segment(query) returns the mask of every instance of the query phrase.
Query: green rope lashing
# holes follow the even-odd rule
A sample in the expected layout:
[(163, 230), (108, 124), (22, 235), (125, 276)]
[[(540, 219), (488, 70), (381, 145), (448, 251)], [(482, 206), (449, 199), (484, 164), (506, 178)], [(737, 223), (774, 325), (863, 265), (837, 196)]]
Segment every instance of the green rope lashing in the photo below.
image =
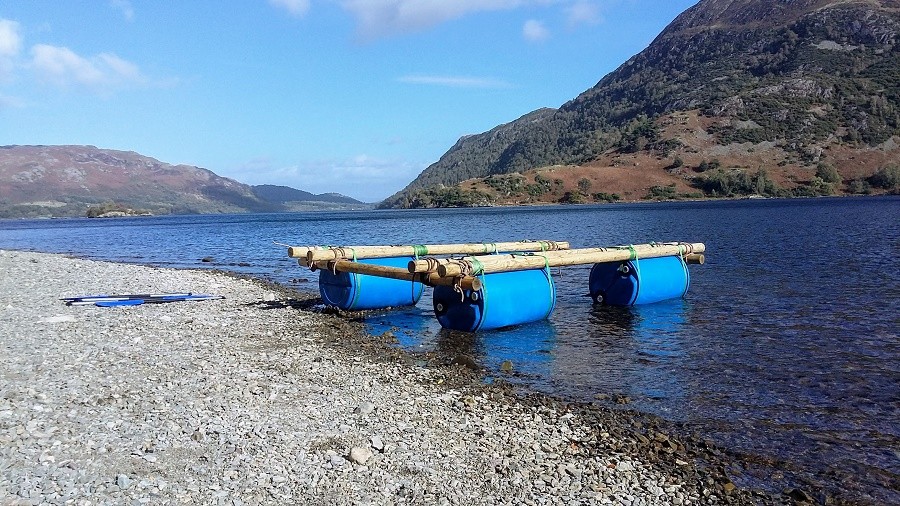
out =
[(637, 280), (637, 288), (635, 298), (632, 303), (636, 302), (638, 296), (642, 287), (642, 282), (639, 262), (637, 252), (632, 244), (628, 246), (632, 254), (632, 260), (634, 264), (636, 280)]
[(426, 246), (422, 245), (414, 245), (412, 246), (413, 250), (415, 259), (420, 259), (418, 258), (424, 256), (428, 255), (428, 249)]
[(473, 270), (472, 274), (475, 275), (483, 274), (484, 272), (484, 267), (482, 263), (476, 258), (472, 256), (471, 261), (471, 262)]
[(352, 261), (355, 262), (357, 261), (356, 253), (354, 248), (350, 248), (352, 256)]

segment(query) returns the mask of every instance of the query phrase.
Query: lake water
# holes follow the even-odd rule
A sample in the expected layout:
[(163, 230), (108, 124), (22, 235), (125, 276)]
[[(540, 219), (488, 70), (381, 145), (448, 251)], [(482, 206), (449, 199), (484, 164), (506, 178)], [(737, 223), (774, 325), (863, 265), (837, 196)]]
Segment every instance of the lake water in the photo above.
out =
[(704, 242), (707, 246), (706, 265), (691, 267), (691, 287), (685, 299), (634, 308), (594, 307), (586, 295), (589, 266), (553, 269), (559, 300), (550, 320), (476, 335), (442, 331), (434, 320), (427, 295), (415, 308), (371, 316), (366, 321), (373, 333), (392, 329), (402, 345), (412, 349), (464, 351), (499, 376), (499, 364), (509, 359), (526, 387), (588, 402), (602, 394), (629, 398), (628, 408), (657, 414), (726, 447), (781, 462), (783, 467), (831, 487), (853, 488), (856, 496), (876, 502), (900, 503), (900, 197), (790, 200), (760, 200), (511, 208), (152, 217), (146, 218), (0, 221), (0, 248), (69, 253), (92, 258), (178, 267), (215, 267), (246, 273), (313, 292), (317, 277), (286, 257), (286, 245), (412, 244), (511, 241), (527, 239), (568, 240), (574, 248), (663, 241)]

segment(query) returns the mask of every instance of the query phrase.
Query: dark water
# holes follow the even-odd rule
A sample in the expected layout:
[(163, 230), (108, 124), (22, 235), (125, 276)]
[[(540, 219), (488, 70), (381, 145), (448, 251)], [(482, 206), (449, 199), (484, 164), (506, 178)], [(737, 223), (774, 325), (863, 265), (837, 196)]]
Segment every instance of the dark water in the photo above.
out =
[[(629, 407), (660, 415), (729, 448), (777, 460), (829, 487), (855, 489), (854, 496), (887, 503), (900, 503), (900, 209), (899, 198), (841, 198), (454, 210), (388, 211), (26, 221), (0, 221), (0, 248), (64, 252), (95, 258), (178, 267), (210, 266), (242, 272), (312, 291), (317, 277), (286, 257), (284, 244), (418, 244), (456, 242), (493, 242), (532, 239), (569, 240), (574, 248), (676, 240), (707, 243), (706, 265), (691, 267), (691, 287), (686, 299), (628, 309), (593, 307), (587, 294), (588, 267), (563, 268), (556, 276), (558, 306), (549, 321), (475, 335), (445, 332), (435, 323), (427, 296), (415, 308), (374, 316), (367, 321), (375, 333), (391, 327), (404, 346), (420, 350), (462, 349), (493, 370), (509, 359), (531, 388), (587, 401), (602, 393), (629, 397)], [(213, 265), (199, 262), (212, 256)]]

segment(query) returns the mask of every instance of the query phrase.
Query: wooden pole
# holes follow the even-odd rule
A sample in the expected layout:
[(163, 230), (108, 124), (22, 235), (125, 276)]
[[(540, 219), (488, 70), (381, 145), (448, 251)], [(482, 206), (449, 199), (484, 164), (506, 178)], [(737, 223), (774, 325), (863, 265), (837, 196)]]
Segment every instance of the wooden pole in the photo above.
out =
[[(641, 244), (629, 246), (619, 246), (611, 248), (592, 248), (570, 249), (534, 254), (552, 257), (565, 257), (569, 255), (581, 255), (597, 253), (602, 254), (613, 250), (634, 248), (638, 258), (642, 258), (646, 252), (654, 253), (662, 246), (671, 246), (679, 243), (656, 243), (654, 244)], [(408, 265), (409, 272), (437, 272), (441, 265), (457, 264), (459, 259), (428, 257), (410, 261)], [(700, 253), (694, 248), (701, 248), (705, 250), (705, 246), (699, 243), (694, 244), (683, 243), (686, 252), (691, 251), (696, 253), (685, 253), (685, 259), (687, 263), (702, 263), (703, 259), (701, 254), (699, 260), (690, 256)], [(482, 263), (492, 261), (493, 257), (480, 257), (476, 258)], [(667, 254), (661, 256), (673, 256)]]
[(705, 255), (702, 253), (692, 253), (684, 256), (684, 258), (686, 263), (691, 264), (703, 265), (705, 262)]
[(569, 249), (569, 242), (543, 241), (521, 241), (517, 242), (479, 243), (455, 244), (418, 245), (382, 246), (346, 246), (329, 248), (294, 246), (288, 247), (288, 257), (306, 259), (307, 266), (311, 266), (314, 262), (322, 260), (379, 258), (409, 256), (441, 255), (452, 254), (484, 254), (502, 252), (552, 251)]
[(343, 259), (339, 260), (321, 260), (313, 263), (314, 269), (355, 273), (408, 281), (418, 281), (430, 286), (441, 285), (451, 286), (456, 285), (465, 290), (472, 290), (476, 291), (482, 288), (481, 278), (471, 276), (443, 277), (435, 272), (427, 273), (411, 273), (401, 268), (362, 263)]
[(548, 252), (525, 255), (491, 255), (479, 257), (468, 257), (441, 263), (437, 268), (437, 273), (443, 277), (452, 277), (482, 273), (504, 272), (562, 266), (624, 261), (645, 258), (686, 255), (705, 252), (704, 243), (666, 243), (662, 244), (625, 246), (614, 248), (595, 248)]

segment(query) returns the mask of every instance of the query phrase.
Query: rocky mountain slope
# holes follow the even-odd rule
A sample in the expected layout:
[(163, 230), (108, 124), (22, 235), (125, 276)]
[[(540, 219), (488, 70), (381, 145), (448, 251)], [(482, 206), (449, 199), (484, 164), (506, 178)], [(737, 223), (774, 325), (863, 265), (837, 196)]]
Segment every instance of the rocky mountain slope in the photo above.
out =
[[(124, 210), (160, 214), (226, 213), (239, 212), (272, 212), (293, 210), (293, 206), (280, 199), (269, 200), (266, 188), (260, 194), (251, 186), (217, 175), (210, 170), (186, 165), (173, 165), (133, 152), (101, 149), (91, 146), (1, 146), (0, 151), (0, 217), (85, 216), (88, 210)], [(284, 187), (299, 193), (293, 194), (299, 201), (305, 195), (334, 201), (335, 196), (318, 196)], [(362, 203), (343, 197), (357, 204)]]
[[(609, 195), (623, 189), (606, 185), (614, 179), (624, 180), (635, 198), (654, 197), (653, 186), (674, 187), (661, 193), (711, 195), (709, 177), (745, 179), (733, 171), (740, 170), (751, 180), (762, 168), (767, 181), (784, 194), (800, 187), (799, 194), (827, 192), (815, 178), (831, 185), (830, 192), (882, 191), (869, 180), (880, 170), (897, 172), (883, 162), (900, 159), (900, 0), (702, 0), (675, 19), (649, 46), (581, 95), (557, 109), (542, 109), (484, 133), (463, 138), (407, 187), (381, 204), (385, 207), (418, 207), (456, 203), (495, 203), (507, 193), (522, 202), (564, 200), (567, 193), (589, 199), (593, 193)], [(556, 165), (557, 176), (564, 166), (587, 168), (581, 188), (567, 184), (573, 178), (551, 176), (549, 185), (540, 182), (541, 172)], [(510, 185), (487, 181), (488, 177), (522, 173), (520, 190), (509, 190)], [(722, 174), (694, 170), (703, 162), (714, 165)]]

